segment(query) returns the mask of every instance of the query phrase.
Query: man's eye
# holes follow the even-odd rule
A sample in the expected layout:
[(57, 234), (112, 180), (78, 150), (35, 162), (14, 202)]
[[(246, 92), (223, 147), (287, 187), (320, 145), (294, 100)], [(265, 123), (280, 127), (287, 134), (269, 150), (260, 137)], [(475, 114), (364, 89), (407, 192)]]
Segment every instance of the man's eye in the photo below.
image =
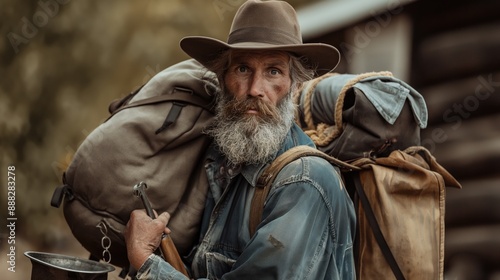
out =
[(270, 72), (271, 75), (276, 75), (280, 74), (280, 71), (277, 69), (271, 69)]
[(242, 72), (241, 73), (247, 72), (247, 67), (245, 66), (240, 66), (237, 68), (238, 72)]

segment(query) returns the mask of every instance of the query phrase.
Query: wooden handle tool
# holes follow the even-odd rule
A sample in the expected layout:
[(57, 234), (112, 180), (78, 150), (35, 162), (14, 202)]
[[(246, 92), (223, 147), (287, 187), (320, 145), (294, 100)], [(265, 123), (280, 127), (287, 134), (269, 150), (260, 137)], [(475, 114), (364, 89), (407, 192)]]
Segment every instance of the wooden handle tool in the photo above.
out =
[[(169, 234), (163, 234), (160, 246), (161, 256), (177, 270), (184, 274), (185, 276), (190, 277), (173, 242)], [(140, 182), (134, 186), (134, 194), (141, 199), (144, 205), (145, 209), (147, 213), (152, 219), (156, 218), (150, 202), (144, 190), (147, 189), (147, 186), (144, 182)]]

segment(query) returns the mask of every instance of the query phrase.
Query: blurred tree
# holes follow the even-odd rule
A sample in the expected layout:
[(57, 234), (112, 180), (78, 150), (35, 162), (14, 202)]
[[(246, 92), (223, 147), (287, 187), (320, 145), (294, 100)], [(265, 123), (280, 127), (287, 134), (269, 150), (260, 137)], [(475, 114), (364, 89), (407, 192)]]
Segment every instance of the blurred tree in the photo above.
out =
[[(0, 0), (1, 33), (0, 42), (0, 133), (1, 175), (2, 185), (6, 182), (5, 169), (10, 165), (16, 165), (16, 216), (18, 220), (16, 227), (17, 238), (26, 240), (28, 249), (55, 252), (67, 251), (74, 247), (81, 250), (67, 227), (61, 210), (50, 207), (50, 198), (55, 187), (61, 183), (61, 175), (69, 163), (72, 155), (86, 136), (107, 117), (107, 106), (112, 100), (128, 93), (168, 66), (188, 58), (178, 47), (179, 40), (186, 35), (199, 35), (210, 36), (225, 40), (234, 14), (244, 0), (203, 0), (90, 1), (52, 0), (28, 1)], [(295, 0), (289, 2), (297, 8), (312, 1)], [(6, 191), (1, 191), (2, 205), (6, 205)], [(4, 246), (4, 233), (0, 242)], [(18, 257), (25, 265), (28, 261)], [(1, 210), (3, 218), (6, 211)]]

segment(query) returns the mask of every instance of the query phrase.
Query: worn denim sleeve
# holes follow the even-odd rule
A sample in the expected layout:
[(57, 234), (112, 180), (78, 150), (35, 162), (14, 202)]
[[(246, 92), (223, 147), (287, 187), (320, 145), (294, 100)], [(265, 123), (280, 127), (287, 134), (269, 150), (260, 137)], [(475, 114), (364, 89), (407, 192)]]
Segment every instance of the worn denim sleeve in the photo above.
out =
[(355, 279), (355, 275), (352, 242), (355, 230), (355, 217), (353, 205), (338, 175), (331, 165), (318, 158), (304, 158), (291, 163), (279, 174), (264, 208), (263, 219), (255, 234), (239, 257), (229, 273), (225, 274), (221, 279)]
[[(216, 245), (225, 247), (227, 256), (212, 252), (207, 253), (207, 263), (202, 264), (209, 267), (209, 272), (218, 271), (223, 273), (210, 273), (217, 279), (259, 280), (272, 279), (343, 279), (355, 279), (355, 275), (352, 243), (355, 230), (355, 218), (353, 205), (335, 169), (324, 160), (314, 157), (306, 157), (298, 160), (286, 166), (279, 174), (265, 204), (262, 222), (258, 226), (257, 231), (240, 254), (229, 256), (232, 248), (229, 241), (223, 239)], [(159, 257), (151, 256), (139, 271), (140, 279), (187, 279)], [(230, 268), (218, 266), (222, 257), (225, 263), (231, 263)], [(239, 232), (244, 237), (248, 232)]]
[(165, 261), (160, 257), (158, 255), (152, 254), (141, 267), (138, 271), (137, 276), (136, 276), (138, 280), (159, 280), (174, 279), (183, 280), (185, 279), (190, 280), (185, 275), (173, 268), (170, 264)]

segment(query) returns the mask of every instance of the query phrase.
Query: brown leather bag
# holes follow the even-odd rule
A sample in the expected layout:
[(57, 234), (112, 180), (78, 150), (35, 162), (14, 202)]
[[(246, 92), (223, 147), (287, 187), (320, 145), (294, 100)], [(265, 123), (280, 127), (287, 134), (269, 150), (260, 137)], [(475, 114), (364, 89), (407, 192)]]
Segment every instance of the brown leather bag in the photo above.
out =
[(444, 243), (445, 187), (454, 187), (461, 188), (460, 184), (448, 173), (424, 147), (419, 146), (411, 147), (403, 151), (393, 151), (389, 156), (375, 159), (364, 158), (351, 164), (339, 160), (309, 146), (299, 146), (291, 149), (280, 156), (264, 170), (259, 178), (256, 191), (253, 197), (249, 223), (251, 237), (261, 220), (264, 203), (274, 180), (282, 168), (291, 162), (305, 156), (319, 156), (341, 169), (347, 187), (355, 188), (360, 203), (356, 203), (358, 233), (356, 238), (355, 259), (357, 279), (365, 280), (380, 279), (406, 279), (410, 280), (433, 279), (443, 279)]
[(150, 198), (152, 206), (158, 213), (167, 211), (172, 215), (168, 226), (172, 231), (171, 236), (180, 254), (187, 255), (198, 238), (199, 228), (208, 186), (202, 158), (210, 140), (202, 131), (213, 120), (212, 105), (218, 86), (214, 73), (209, 72), (194, 60), (187, 60), (172, 66), (160, 72), (141, 88), (128, 96), (111, 104), (110, 108), (111, 116), (85, 139), (77, 151), (63, 178), (64, 184), (56, 189), (51, 204), (58, 208), (65, 194), (64, 209), (65, 218), (75, 237), (92, 255), (95, 259), (103, 259), (117, 266), (126, 267), (128, 263), (123, 231), (132, 210), (145, 208), (140, 199), (134, 196), (132, 187), (143, 180), (148, 186), (147, 192)]
[[(359, 174), (351, 174), (356, 188), (356, 192), (361, 201), (357, 208), (359, 240), (357, 267), (358, 279), (388, 279), (394, 273), (396, 264), (400, 267), (399, 277), (395, 279), (443, 279), (444, 266), (445, 214), (445, 187), (461, 188), (459, 182), (438, 163), (428, 150), (420, 146), (416, 146), (400, 151), (394, 151), (387, 157), (372, 159), (363, 159), (352, 164), (361, 167)], [(385, 249), (375, 232), (376, 223), (389, 246)], [(387, 260), (384, 250), (391, 250), (393, 256), (393, 260)]]

